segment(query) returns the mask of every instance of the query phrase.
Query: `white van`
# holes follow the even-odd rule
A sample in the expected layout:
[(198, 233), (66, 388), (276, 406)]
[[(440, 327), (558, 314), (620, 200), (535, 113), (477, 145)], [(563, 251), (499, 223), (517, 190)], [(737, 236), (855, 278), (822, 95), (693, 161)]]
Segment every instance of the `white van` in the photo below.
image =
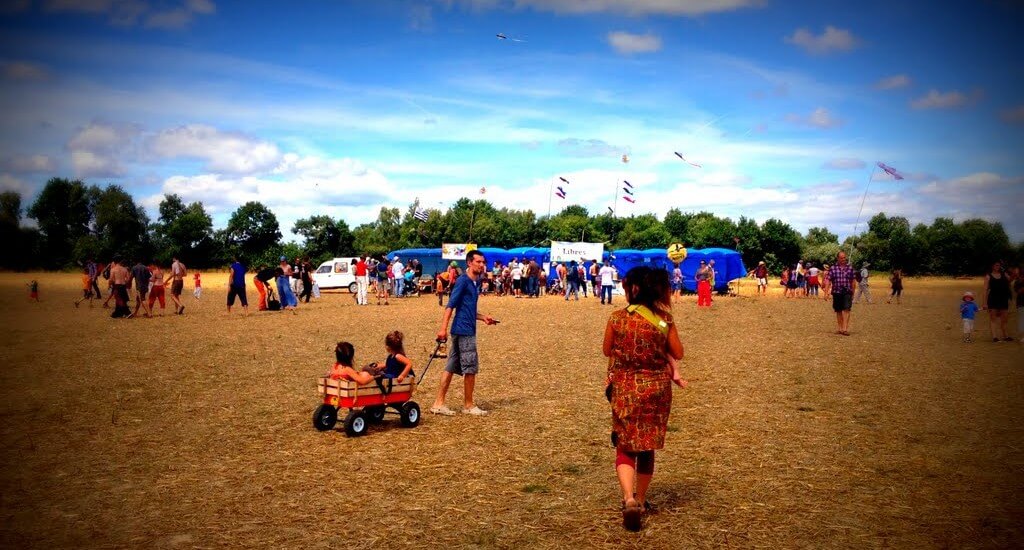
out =
[(334, 258), (321, 264), (312, 275), (314, 283), (316, 283), (320, 289), (347, 288), (351, 294), (357, 292), (357, 285), (354, 272), (354, 263), (358, 262), (358, 258)]

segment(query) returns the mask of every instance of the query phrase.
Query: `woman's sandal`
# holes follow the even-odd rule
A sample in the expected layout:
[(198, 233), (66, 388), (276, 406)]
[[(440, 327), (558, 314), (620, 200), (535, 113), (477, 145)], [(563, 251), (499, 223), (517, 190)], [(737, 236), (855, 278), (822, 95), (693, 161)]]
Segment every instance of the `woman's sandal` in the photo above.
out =
[(628, 501), (623, 503), (622, 509), (623, 521), (623, 526), (627, 531), (636, 532), (640, 531), (643, 511), (643, 508), (635, 500), (631, 499)]

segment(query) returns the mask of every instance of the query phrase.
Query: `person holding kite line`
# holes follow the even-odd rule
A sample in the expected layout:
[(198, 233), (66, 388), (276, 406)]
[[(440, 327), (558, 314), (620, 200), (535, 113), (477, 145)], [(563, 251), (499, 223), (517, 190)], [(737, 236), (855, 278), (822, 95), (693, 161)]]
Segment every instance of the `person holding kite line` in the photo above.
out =
[(603, 342), (603, 354), (609, 358), (606, 393), (611, 405), (612, 421), (612, 442), (616, 449), (615, 470), (622, 492), (623, 525), (628, 531), (639, 531), (643, 515), (650, 508), (645, 498), (654, 473), (655, 450), (663, 448), (671, 406), (673, 382), (684, 388), (686, 384), (679, 375), (676, 361), (682, 359), (684, 350), (671, 314), (671, 287), (667, 271), (640, 266), (630, 269), (622, 283), (629, 306), (613, 312), (607, 324)]

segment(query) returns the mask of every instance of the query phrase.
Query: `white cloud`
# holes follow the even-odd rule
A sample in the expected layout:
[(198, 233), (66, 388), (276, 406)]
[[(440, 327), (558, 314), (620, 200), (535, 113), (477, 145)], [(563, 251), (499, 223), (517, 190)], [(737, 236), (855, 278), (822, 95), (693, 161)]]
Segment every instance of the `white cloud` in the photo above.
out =
[(464, 6), (475, 11), (480, 11), (498, 8), (509, 9), (529, 8), (536, 11), (578, 15), (601, 13), (614, 13), (634, 16), (657, 15), (684, 16), (696, 16), (713, 13), (726, 12), (763, 5), (765, 0), (631, 0), (625, 2), (621, 0), (441, 0), (442, 4)]
[(560, 140), (557, 144), (558, 149), (561, 154), (572, 157), (579, 157), (583, 158), (596, 157), (617, 157), (627, 152), (628, 148), (613, 145), (598, 139), (589, 139), (568, 138)]
[(254, 173), (267, 171), (275, 167), (281, 160), (281, 154), (276, 145), (240, 134), (221, 131), (206, 125), (193, 124), (165, 130), (147, 139), (147, 151), (159, 158), (189, 158), (207, 160), (206, 170), (217, 172), (242, 173)]
[(608, 32), (607, 39), (610, 45), (620, 54), (629, 55), (639, 53), (647, 53), (659, 51), (662, 47), (662, 42), (659, 36), (652, 34), (634, 34), (622, 31)]
[(0, 63), (0, 72), (5, 80), (24, 81), (43, 81), (50, 78), (50, 73), (44, 65), (25, 61), (12, 61), (8, 62)]
[(55, 13), (74, 13), (94, 15), (105, 15), (109, 23), (116, 26), (132, 27), (142, 22), (146, 28), (179, 29), (186, 27), (193, 20), (195, 15), (209, 15), (216, 11), (215, 4), (210, 0), (186, 0), (175, 3), (160, 4), (156, 7), (143, 0), (45, 0), (44, 10)]
[(926, 95), (918, 98), (911, 101), (912, 108), (921, 110), (928, 109), (944, 109), (962, 107), (973, 101), (980, 99), (981, 94), (980, 90), (976, 90), (970, 97), (958, 91), (952, 91), (944, 93), (932, 88)]
[(838, 170), (853, 170), (862, 169), (867, 165), (863, 160), (855, 158), (837, 158), (828, 161), (822, 165), (822, 168)]
[(880, 90), (888, 90), (909, 87), (912, 82), (911, 78), (905, 74), (899, 74), (880, 79), (876, 84), (875, 82), (874, 88)]
[(24, 207), (24, 200), (35, 191), (34, 190), (33, 186), (26, 182), (9, 174), (0, 174), (0, 191), (12, 191), (16, 192), (22, 196)]
[(817, 55), (827, 54), (833, 52), (843, 52), (853, 50), (861, 41), (849, 31), (828, 25), (820, 36), (804, 28), (797, 29), (792, 35), (785, 37), (785, 42), (799, 46), (809, 53)]
[(843, 125), (845, 121), (836, 117), (827, 109), (823, 107), (819, 107), (807, 116), (804, 116), (792, 113), (786, 115), (786, 120), (797, 125), (803, 125), (823, 129), (833, 128)]
[(29, 173), (41, 173), (52, 172), (56, 170), (56, 164), (54, 160), (47, 155), (35, 154), (37, 155), (13, 156), (7, 157), (0, 165), (0, 169), (11, 172), (24, 174)]
[(122, 157), (129, 151), (133, 140), (139, 133), (138, 128), (127, 125), (116, 125), (94, 122), (76, 133), (67, 144), (75, 174), (82, 177), (115, 177), (123, 175), (125, 171), (121, 162)]
[(1005, 110), (1001, 112), (1000, 116), (1003, 121), (1014, 124), (1024, 124), (1024, 104), (1023, 104)]

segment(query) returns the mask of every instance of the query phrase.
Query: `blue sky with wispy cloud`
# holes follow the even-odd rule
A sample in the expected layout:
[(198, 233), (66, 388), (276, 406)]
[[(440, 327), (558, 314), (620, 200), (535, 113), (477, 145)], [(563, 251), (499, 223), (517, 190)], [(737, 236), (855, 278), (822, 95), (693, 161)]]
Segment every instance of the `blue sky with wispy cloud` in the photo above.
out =
[[(567, 199), (553, 198), (553, 211), (573, 202), (599, 214), (612, 205), (620, 215), (680, 209), (763, 219), (779, 217), (799, 229), (825, 224), (842, 235), (850, 233), (876, 160), (885, 162), (908, 175), (902, 183), (875, 172), (864, 209), (867, 216), (879, 210), (927, 223), (937, 216), (980, 217), (1003, 222), (1013, 239), (1024, 240), (1024, 159), (1024, 69), (1023, 8), (996, 0), (952, 7), (932, 2), (780, 2), (745, 0), (501, 0), (245, 2), (202, 0), (40, 0), (8, 2), (0, 11), (0, 102), (5, 117), (0, 137), (0, 188), (21, 191), (30, 202), (49, 176), (62, 176), (122, 185), (153, 212), (165, 192), (204, 202), (219, 225), (246, 200), (261, 200), (277, 214), (287, 235), (294, 219), (317, 213), (343, 217), (351, 226), (374, 219), (382, 205), (405, 207), (417, 197), (428, 207), (441, 208), (486, 186), (486, 198), (499, 207), (528, 208), (546, 215), (553, 181), (568, 178)], [(635, 184), (635, 206), (614, 195), (622, 178)], [(702, 168), (681, 162), (674, 150)]]

